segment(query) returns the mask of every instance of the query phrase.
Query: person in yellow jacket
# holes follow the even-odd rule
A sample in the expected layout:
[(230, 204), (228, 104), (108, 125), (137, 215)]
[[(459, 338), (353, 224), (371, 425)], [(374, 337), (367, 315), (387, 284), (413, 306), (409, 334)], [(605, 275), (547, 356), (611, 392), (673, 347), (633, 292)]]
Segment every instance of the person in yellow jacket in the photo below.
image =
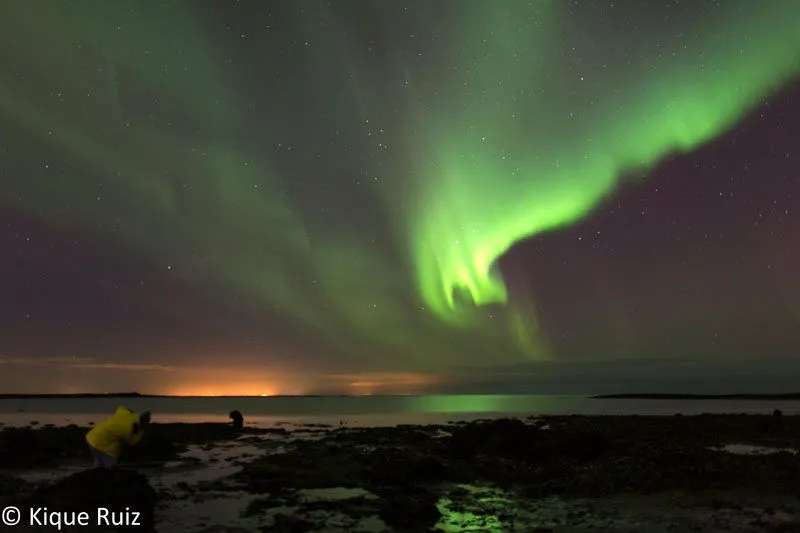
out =
[(148, 410), (140, 414), (120, 405), (114, 414), (101, 422), (88, 432), (85, 438), (90, 450), (95, 468), (112, 468), (116, 466), (123, 446), (134, 446), (139, 443), (145, 429), (150, 422), (151, 415)]

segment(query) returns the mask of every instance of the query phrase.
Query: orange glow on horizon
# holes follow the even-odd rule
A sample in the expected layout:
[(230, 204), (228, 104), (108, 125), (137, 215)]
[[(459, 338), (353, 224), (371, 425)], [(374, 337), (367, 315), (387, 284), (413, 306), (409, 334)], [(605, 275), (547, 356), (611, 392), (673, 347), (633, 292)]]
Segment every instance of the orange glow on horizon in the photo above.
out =
[[(303, 394), (303, 390), (288, 383), (281, 386), (275, 384), (275, 378), (271, 377), (269, 381), (259, 382), (250, 381), (246, 382), (234, 382), (222, 385), (217, 381), (210, 383), (206, 380), (195, 383), (184, 383), (177, 387), (168, 389), (162, 394), (177, 396), (243, 396), (266, 397), (282, 395), (292, 395)], [(252, 375), (247, 376), (252, 380)]]
[(188, 368), (184, 371), (171, 373), (171, 383), (162, 385), (157, 393), (178, 396), (242, 396), (265, 397), (283, 395), (301, 395), (309, 393), (302, 375), (290, 375), (280, 371), (269, 372), (261, 368), (255, 368), (248, 366), (223, 368), (209, 367), (200, 367)]
[(403, 373), (374, 373), (372, 374), (360, 374), (336, 376), (346, 382), (347, 393), (358, 395), (395, 394), (414, 394), (422, 392), (441, 381), (435, 376), (427, 374)]
[(189, 387), (172, 389), (162, 393), (169, 396), (184, 396), (205, 397), (228, 396), (242, 396), (269, 397), (279, 395), (271, 391), (265, 392), (258, 392), (264, 390), (264, 388), (250, 389), (241, 389), (237, 387), (230, 388), (208, 387)]
[[(317, 375), (312, 381), (307, 375), (301, 376), (283, 375), (279, 377), (273, 375), (265, 376), (263, 381), (254, 380), (252, 371), (243, 370), (237, 375), (229, 371), (228, 381), (221, 379), (218, 375), (213, 379), (194, 379), (189, 383), (185, 382), (165, 390), (162, 394), (181, 396), (254, 396), (259, 397), (303, 395), (325, 393), (361, 395), (392, 394), (414, 394), (422, 392), (439, 382), (436, 376), (424, 374), (398, 373)], [(309, 381), (316, 382), (315, 387)]]
[[(108, 392), (139, 392), (145, 394), (184, 396), (251, 396), (258, 397), (315, 395), (321, 394), (368, 395), (394, 394), (404, 395), (428, 393), (443, 381), (440, 375), (403, 372), (370, 372), (314, 373), (312, 369), (305, 371), (253, 364), (222, 366), (199, 366), (159, 364), (131, 364), (85, 358), (67, 358), (47, 360), (0, 359), (0, 365), (4, 371), (13, 370), (20, 374), (30, 372), (30, 367), (44, 364), (57, 369), (48, 385), (40, 383), (42, 387), (59, 393)], [(43, 390), (20, 390), (21, 393), (41, 393)]]

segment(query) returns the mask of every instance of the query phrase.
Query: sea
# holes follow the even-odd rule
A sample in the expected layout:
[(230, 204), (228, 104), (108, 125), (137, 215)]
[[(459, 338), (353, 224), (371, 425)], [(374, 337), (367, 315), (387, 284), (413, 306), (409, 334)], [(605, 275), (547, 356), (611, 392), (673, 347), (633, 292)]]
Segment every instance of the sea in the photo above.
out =
[(153, 422), (170, 423), (227, 422), (230, 411), (237, 410), (243, 414), (246, 425), (258, 427), (279, 427), (285, 425), (343, 425), (357, 427), (392, 426), (402, 424), (444, 424), (448, 422), (495, 418), (547, 415), (654, 415), (659, 416), (711, 414), (770, 414), (777, 408), (785, 414), (800, 414), (800, 400), (712, 399), (613, 399), (571, 395), (428, 395), (423, 396), (327, 396), (265, 397), (152, 397), (42, 398), (0, 399), (0, 424), (7, 427), (77, 424), (83, 426), (99, 421), (114, 412), (117, 406), (122, 405), (139, 412), (151, 410)]

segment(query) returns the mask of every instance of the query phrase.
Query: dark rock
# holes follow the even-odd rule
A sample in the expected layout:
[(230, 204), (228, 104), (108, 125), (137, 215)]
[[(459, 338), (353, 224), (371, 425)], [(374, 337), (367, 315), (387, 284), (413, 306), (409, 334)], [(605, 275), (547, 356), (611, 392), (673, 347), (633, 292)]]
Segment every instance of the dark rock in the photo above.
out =
[[(196, 444), (205, 444), (217, 441), (235, 439), (242, 433), (234, 430), (230, 424), (224, 423), (170, 423), (166, 424), (160, 423), (151, 423), (148, 429), (148, 433), (158, 433), (171, 440), (177, 445)], [(264, 430), (245, 428), (243, 432), (249, 434), (260, 434), (267, 432)]]
[[(89, 462), (88, 446), (85, 440), (87, 429), (74, 426), (68, 427), (45, 427), (40, 429), (20, 428), (4, 428), (0, 433), (0, 468), (14, 469), (51, 468), (65, 462), (73, 462), (77, 460)], [(162, 461), (174, 459), (183, 448), (175, 446), (170, 440), (157, 434), (146, 434), (139, 446), (124, 449), (122, 460), (127, 461)]]
[[(154, 510), (157, 500), (157, 495), (145, 476), (132, 471), (117, 469), (88, 469), (65, 478), (52, 485), (36, 489), (24, 503), (24, 508), (45, 507), (50, 511), (67, 512), (88, 512), (95, 527), (82, 527), (82, 531), (88, 530), (103, 531), (113, 530), (120, 531), (153, 531), (154, 523)], [(138, 515), (138, 525), (132, 524), (130, 519), (127, 527), (123, 525), (114, 527), (96, 527), (97, 508), (106, 508), (117, 517), (126, 516), (131, 519)]]
[[(53, 468), (65, 462), (84, 461), (90, 465), (89, 452), (85, 437), (88, 430), (74, 425), (64, 427), (18, 428), (8, 427), (0, 430), (0, 468), (16, 469), (35, 468)], [(174, 460), (185, 447), (176, 445), (171, 435), (154, 428), (145, 434), (142, 440), (137, 446), (123, 449), (122, 462), (160, 461)]]
[(0, 474), (0, 504), (5, 505), (16, 502), (29, 491), (30, 485), (26, 482), (16, 477)]
[(410, 448), (395, 448), (385, 450), (381, 453), (372, 454), (366, 458), (366, 473), (371, 485), (386, 486), (413, 484), (421, 484), (445, 481), (445, 470), (441, 459), (433, 456), (422, 455)]
[(245, 509), (242, 514), (245, 517), (262, 515), (271, 509), (280, 506), (282, 503), (276, 499), (270, 498), (258, 498), (251, 501)]
[(611, 440), (607, 434), (595, 428), (589, 428), (565, 434), (561, 439), (558, 446), (552, 446), (551, 450), (559, 450), (562, 455), (581, 461), (596, 461), (604, 457), (610, 453), (612, 445)]
[(180, 453), (186, 450), (186, 445), (177, 446), (170, 437), (157, 431), (146, 431), (139, 444), (133, 447), (124, 448), (121, 459), (126, 462), (164, 462), (177, 459)]
[(457, 457), (473, 457), (477, 455), (490, 455), (509, 459), (541, 462), (546, 461), (555, 456), (571, 458), (584, 461), (591, 461), (599, 459), (608, 453), (612, 444), (607, 434), (595, 428), (565, 428), (560, 431), (544, 430), (515, 419), (500, 419), (483, 423), (467, 425), (454, 430), (450, 443), (450, 452)]
[(383, 494), (379, 507), (378, 515), (386, 525), (397, 531), (410, 531), (419, 532), (431, 530), (441, 518), (441, 514), (436, 505), (438, 497), (434, 494), (426, 490), (409, 486), (401, 490)]
[(332, 488), (339, 487), (352, 488), (362, 486), (366, 477), (366, 469), (365, 460), (352, 450), (320, 443), (300, 442), (297, 452), (269, 456), (246, 465), (243, 470), (234, 476), (235, 480), (243, 482), (251, 493), (275, 493), (285, 488), (297, 489), (314, 488)]
[(359, 520), (375, 515), (375, 501), (365, 497), (357, 497), (340, 500), (330, 501), (323, 500), (306, 502), (302, 506), (304, 512), (314, 512), (321, 511), (328, 514), (335, 512), (340, 513), (352, 519)]
[(0, 433), (0, 467), (7, 468), (19, 467), (23, 468), (35, 465), (36, 461), (32, 457), (36, 451), (37, 443), (36, 435), (34, 430), (14, 428), (5, 428)]
[(513, 457), (518, 458), (535, 456), (544, 432), (538, 428), (515, 419), (499, 419), (486, 422), (470, 424), (458, 428), (453, 431), (449, 447), (451, 453), (457, 456), (473, 456), (477, 454), (490, 454), (505, 457)]
[(203, 528), (197, 533), (252, 533), (252, 529), (235, 526), (212, 525)]
[(0, 430), (0, 468), (18, 469), (56, 466), (66, 458), (76, 459), (84, 458), (88, 461), (88, 452), (85, 436), (86, 430), (81, 428), (69, 428), (47, 427), (36, 429), (7, 427)]
[(296, 516), (290, 516), (279, 514), (274, 517), (274, 521), (272, 525), (267, 527), (262, 528), (262, 531), (272, 533), (304, 533), (315, 529), (314, 523)]

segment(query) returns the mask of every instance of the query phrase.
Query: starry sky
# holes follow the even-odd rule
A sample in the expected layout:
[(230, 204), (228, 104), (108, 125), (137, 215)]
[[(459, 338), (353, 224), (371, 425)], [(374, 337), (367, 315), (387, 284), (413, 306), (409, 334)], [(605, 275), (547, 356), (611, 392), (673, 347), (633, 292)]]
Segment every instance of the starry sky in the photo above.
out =
[(800, 13), (794, 0), (596, 1), (304, 1), (149, 2), (85, 0), (38, 5), (28, 2), (0, 2), (0, 390), (4, 392), (101, 392), (127, 390), (172, 394), (258, 394), (476, 392), (608, 392), (678, 388), (698, 392), (793, 387), (800, 374)]

